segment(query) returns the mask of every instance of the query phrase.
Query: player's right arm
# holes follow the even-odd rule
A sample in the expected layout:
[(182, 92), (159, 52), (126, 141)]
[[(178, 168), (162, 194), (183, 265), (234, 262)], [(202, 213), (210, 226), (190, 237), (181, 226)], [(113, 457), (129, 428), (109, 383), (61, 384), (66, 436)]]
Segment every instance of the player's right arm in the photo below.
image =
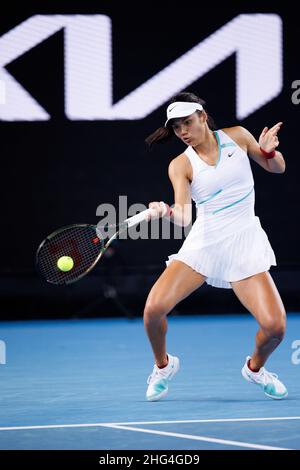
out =
[[(190, 192), (190, 165), (185, 155), (181, 154), (170, 162), (168, 170), (168, 174), (174, 190), (174, 204), (172, 208), (171, 220), (177, 225), (183, 226), (187, 226), (191, 223), (192, 217), (191, 190)], [(167, 211), (162, 202), (151, 202), (148, 206), (157, 210), (160, 216), (168, 216)]]

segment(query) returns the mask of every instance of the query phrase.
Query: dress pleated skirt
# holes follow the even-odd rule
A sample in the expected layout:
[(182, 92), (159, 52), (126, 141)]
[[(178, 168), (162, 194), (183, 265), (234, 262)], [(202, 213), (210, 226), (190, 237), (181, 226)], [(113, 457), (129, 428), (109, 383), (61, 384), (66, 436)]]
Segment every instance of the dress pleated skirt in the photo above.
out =
[(189, 235), (186, 239), (178, 253), (170, 255), (166, 262), (167, 266), (174, 260), (179, 260), (206, 277), (206, 283), (214, 287), (223, 288), (231, 288), (230, 282), (239, 281), (255, 274), (269, 270), (272, 265), (277, 266), (276, 258), (267, 236), (260, 223), (259, 217), (255, 216), (252, 222), (245, 227), (221, 239), (216, 242), (207, 244), (199, 243), (199, 247), (195, 246), (194, 239), (193, 243), (189, 243)]

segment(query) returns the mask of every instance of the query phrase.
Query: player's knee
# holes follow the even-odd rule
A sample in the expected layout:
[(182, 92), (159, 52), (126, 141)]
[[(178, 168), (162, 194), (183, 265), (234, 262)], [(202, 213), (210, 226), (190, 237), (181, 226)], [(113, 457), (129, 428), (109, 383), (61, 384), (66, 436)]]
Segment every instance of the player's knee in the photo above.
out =
[(278, 315), (271, 316), (266, 319), (264, 326), (264, 330), (269, 337), (272, 338), (276, 339), (280, 341), (282, 340), (285, 334), (286, 328), (286, 316), (284, 311), (280, 312), (278, 312)]
[(152, 300), (148, 300), (145, 306), (144, 313), (144, 317), (145, 321), (151, 321), (151, 320), (160, 318), (164, 317), (168, 314), (172, 307), (170, 305), (166, 300), (160, 299), (150, 299)]

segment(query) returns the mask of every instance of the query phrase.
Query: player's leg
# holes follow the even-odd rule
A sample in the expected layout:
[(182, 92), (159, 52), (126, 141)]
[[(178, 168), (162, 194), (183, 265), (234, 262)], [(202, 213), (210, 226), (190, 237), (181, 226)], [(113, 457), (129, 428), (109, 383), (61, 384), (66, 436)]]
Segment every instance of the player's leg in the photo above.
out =
[(251, 359), (251, 365), (253, 369), (258, 369), (264, 365), (269, 356), (281, 342), (285, 334), (286, 316), (285, 309), (282, 301), (275, 284), (269, 272), (263, 272), (237, 282), (232, 282), (231, 285), (235, 293), (241, 302), (252, 314), (256, 319), (260, 327), (257, 333), (255, 350)]
[(148, 296), (144, 311), (144, 325), (151, 344), (155, 359), (155, 362), (158, 367), (163, 367), (168, 363), (166, 350), (167, 314), (181, 301), (202, 285), (205, 281), (206, 277), (195, 271), (190, 267), (181, 261), (173, 260), (168, 266), (153, 286)]
[(242, 372), (244, 377), (248, 380), (260, 384), (267, 395), (273, 398), (282, 398), (287, 395), (287, 391), (284, 385), (278, 380), (264, 369), (264, 365), (270, 355), (278, 346), (284, 337), (286, 325), (286, 314), (284, 306), (279, 293), (273, 280), (269, 272), (263, 272), (236, 282), (232, 282), (231, 285), (235, 293), (241, 302), (252, 314), (256, 319), (260, 327), (256, 335), (255, 348), (252, 358), (248, 358)]

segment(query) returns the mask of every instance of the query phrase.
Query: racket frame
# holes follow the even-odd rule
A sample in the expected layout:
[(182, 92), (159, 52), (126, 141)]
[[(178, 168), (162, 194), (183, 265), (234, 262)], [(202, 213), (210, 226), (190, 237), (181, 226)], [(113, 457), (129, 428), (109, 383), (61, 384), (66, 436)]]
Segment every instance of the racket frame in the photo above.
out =
[[(87, 224), (73, 224), (59, 228), (46, 237), (40, 244), (36, 252), (35, 261), (36, 267), (41, 277), (51, 284), (60, 285), (62, 286), (67, 285), (74, 283), (78, 281), (90, 272), (96, 265), (102, 256), (103, 254), (113, 241), (117, 238), (119, 234), (125, 231), (129, 228), (139, 223), (144, 220), (149, 220), (151, 216), (155, 216), (157, 212), (153, 209), (148, 209), (127, 219), (119, 225), (113, 226), (116, 228), (116, 232), (110, 238), (101, 240), (102, 239), (98, 236), (97, 225)], [(95, 259), (93, 263), (82, 273), (73, 279), (64, 281), (65, 282), (59, 283), (53, 282), (46, 278), (42, 272), (39, 266), (39, 254), (44, 245), (57, 235), (62, 232), (69, 229), (80, 227), (89, 227), (95, 230), (95, 238), (97, 238), (102, 245), (98, 255)]]

